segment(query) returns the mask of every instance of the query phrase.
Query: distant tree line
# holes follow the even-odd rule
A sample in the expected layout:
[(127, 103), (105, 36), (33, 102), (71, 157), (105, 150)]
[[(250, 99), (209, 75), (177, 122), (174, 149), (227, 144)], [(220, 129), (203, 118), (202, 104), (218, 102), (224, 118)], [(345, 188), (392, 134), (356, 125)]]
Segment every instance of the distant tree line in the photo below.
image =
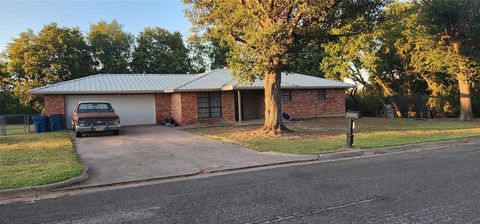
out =
[[(119, 23), (114, 20), (110, 23), (103, 21), (91, 25), (89, 32), (85, 36), (78, 28), (60, 27), (55, 23), (46, 25), (37, 34), (30, 30), (23, 32), (9, 44), (0, 59), (0, 114), (31, 112), (38, 111), (42, 106), (40, 99), (32, 97), (28, 90), (37, 87), (100, 73), (112, 74), (125, 73), (196, 73), (205, 71), (209, 66), (204, 58), (214, 54), (217, 45), (213, 45), (208, 48), (198, 48), (194, 50), (191, 46), (195, 46), (194, 40), (191, 45), (185, 45), (180, 32), (173, 32), (160, 28), (147, 27), (136, 36), (124, 31)], [(226, 62), (220, 64), (213, 60), (213, 68), (223, 67)]]

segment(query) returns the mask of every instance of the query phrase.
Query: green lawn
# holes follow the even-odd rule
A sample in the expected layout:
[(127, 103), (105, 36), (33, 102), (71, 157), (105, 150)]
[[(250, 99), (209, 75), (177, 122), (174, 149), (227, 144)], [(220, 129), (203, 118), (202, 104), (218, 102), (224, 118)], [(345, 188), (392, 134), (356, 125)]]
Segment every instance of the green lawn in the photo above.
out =
[(78, 175), (82, 172), (83, 166), (78, 160), (69, 134), (65, 131), (38, 134), (14, 135), (0, 137), (0, 189), (4, 189), (21, 187), (47, 184), (62, 181)]
[[(270, 151), (300, 154), (313, 154), (335, 152), (345, 150), (347, 120), (344, 118), (319, 118), (306, 120), (289, 122), (285, 125), (294, 132), (276, 137), (271, 137), (259, 135), (254, 131), (260, 127), (259, 125), (245, 126), (214, 127), (206, 128), (187, 129), (187, 131), (215, 139), (238, 144), (260, 151)], [(381, 118), (364, 118), (357, 121), (356, 126), (355, 147), (359, 149), (365, 149), (410, 144), (480, 136), (480, 121), (460, 122), (454, 119), (440, 119), (429, 121), (416, 120), (410, 119), (389, 120)]]

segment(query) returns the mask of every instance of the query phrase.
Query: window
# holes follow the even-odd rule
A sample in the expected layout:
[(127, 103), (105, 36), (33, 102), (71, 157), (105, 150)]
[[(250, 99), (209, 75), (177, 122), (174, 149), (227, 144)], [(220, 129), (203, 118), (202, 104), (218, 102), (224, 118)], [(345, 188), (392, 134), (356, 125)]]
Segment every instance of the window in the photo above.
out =
[(282, 96), (282, 101), (291, 101), (291, 90), (282, 90), (282, 94), (281, 98)]
[(77, 112), (79, 113), (98, 112), (109, 112), (113, 111), (111, 105), (108, 103), (82, 103), (78, 105), (78, 109)]
[(324, 101), (325, 99), (326, 101), (326, 90), (322, 89), (320, 89), (319, 91), (318, 89), (317, 96), (318, 100)]
[(216, 92), (212, 92), (210, 93), (198, 93), (197, 95), (198, 107), (198, 118), (215, 118), (220, 117), (222, 116), (221, 109), (221, 93)]

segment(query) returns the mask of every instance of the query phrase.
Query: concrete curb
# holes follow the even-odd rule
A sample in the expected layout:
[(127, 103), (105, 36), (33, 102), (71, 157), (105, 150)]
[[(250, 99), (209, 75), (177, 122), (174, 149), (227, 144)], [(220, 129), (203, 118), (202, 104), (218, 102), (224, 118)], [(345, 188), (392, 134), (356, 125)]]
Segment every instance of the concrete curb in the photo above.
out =
[(118, 186), (144, 183), (156, 181), (176, 179), (180, 179), (199, 175), (206, 174), (222, 173), (223, 172), (235, 171), (251, 169), (264, 167), (284, 165), (293, 164), (306, 163), (311, 162), (318, 161), (318, 158), (314, 158), (310, 159), (294, 160), (289, 161), (279, 162), (266, 164), (247, 166), (243, 167), (223, 169), (215, 170), (211, 170), (201, 169), (200, 171), (191, 173), (169, 176), (158, 177), (143, 179), (128, 181), (103, 184), (84, 186), (60, 188), (54, 189), (53, 192), (64, 192), (76, 190), (80, 190), (98, 188)]
[(0, 190), (0, 199), (5, 200), (12, 199), (18, 197), (23, 197), (28, 196), (33, 197), (38, 195), (38, 193), (42, 193), (54, 191), (56, 189), (73, 185), (84, 181), (88, 179), (90, 175), (90, 167), (85, 167), (80, 175), (60, 182), (50, 184), (35, 186), (25, 187), (10, 189)]
[(133, 184), (137, 184), (155, 181), (170, 179), (179, 179), (194, 176), (201, 174), (202, 174), (202, 171), (197, 171), (199, 172), (196, 172), (184, 174), (169, 176), (158, 177), (128, 181), (119, 182), (103, 184), (92, 185), (75, 187), (75, 186), (71, 187), (59, 188), (53, 190), (53, 192), (63, 192), (77, 190), (91, 189), (96, 188), (109, 187), (125, 185)]

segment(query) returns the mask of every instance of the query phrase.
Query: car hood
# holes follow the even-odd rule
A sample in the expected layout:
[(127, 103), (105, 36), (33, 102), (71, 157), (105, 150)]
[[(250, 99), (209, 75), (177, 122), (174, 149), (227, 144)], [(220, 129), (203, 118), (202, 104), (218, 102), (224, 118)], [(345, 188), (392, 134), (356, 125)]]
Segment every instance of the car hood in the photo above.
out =
[(80, 118), (118, 118), (118, 115), (114, 112), (88, 112), (86, 113), (77, 113), (77, 117)]

